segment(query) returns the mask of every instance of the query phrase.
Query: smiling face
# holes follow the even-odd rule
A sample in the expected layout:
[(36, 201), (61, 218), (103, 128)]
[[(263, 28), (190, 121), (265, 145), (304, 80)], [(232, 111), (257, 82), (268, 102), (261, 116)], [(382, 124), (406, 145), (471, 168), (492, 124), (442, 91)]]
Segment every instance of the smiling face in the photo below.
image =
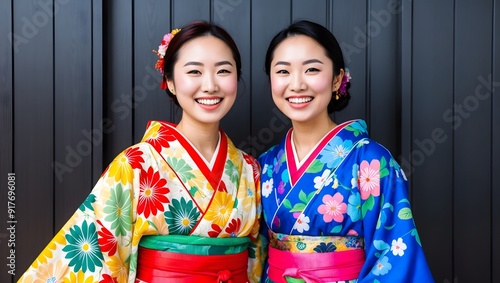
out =
[(343, 72), (338, 76), (334, 77), (332, 60), (327, 56), (323, 47), (310, 37), (302, 35), (298, 35), (288, 37), (279, 44), (274, 51), (272, 60), (270, 66), (270, 76), (272, 95), (274, 102), (280, 110), (294, 122), (313, 122), (317, 119), (321, 119), (328, 116), (327, 107), (332, 97), (332, 92), (338, 89)]
[(184, 45), (179, 51), (179, 56), (177, 61), (174, 66), (173, 79), (169, 78), (168, 85), (171, 90), (175, 94), (180, 106), (183, 110), (182, 120), (184, 124), (187, 122), (201, 124), (218, 124), (221, 119), (225, 116), (232, 106), (236, 98), (238, 82), (236, 64), (230, 48), (221, 40), (212, 36), (203, 36), (191, 40)]

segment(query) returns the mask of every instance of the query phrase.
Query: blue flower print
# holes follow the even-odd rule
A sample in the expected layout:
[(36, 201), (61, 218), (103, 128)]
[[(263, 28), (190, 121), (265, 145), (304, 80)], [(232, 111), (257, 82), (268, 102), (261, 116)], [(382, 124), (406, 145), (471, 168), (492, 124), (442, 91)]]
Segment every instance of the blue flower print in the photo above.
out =
[(334, 168), (338, 166), (343, 159), (348, 153), (352, 147), (352, 141), (350, 140), (343, 141), (340, 137), (336, 136), (325, 147), (321, 155), (320, 162), (326, 164), (327, 168)]
[(357, 221), (360, 219), (361, 213), (361, 202), (360, 193), (356, 192), (349, 196), (348, 200), (347, 213), (353, 222)]
[(372, 271), (373, 274), (378, 276), (379, 275), (383, 275), (387, 274), (392, 267), (392, 266), (389, 262), (389, 261), (388, 257), (384, 256), (383, 258), (378, 260)]

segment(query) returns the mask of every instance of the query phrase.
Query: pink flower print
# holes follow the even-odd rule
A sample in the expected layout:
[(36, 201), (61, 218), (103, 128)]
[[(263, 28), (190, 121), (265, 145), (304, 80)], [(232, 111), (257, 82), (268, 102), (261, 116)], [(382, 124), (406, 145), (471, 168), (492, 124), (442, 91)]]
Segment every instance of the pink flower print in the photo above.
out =
[(333, 220), (337, 222), (342, 222), (344, 218), (344, 214), (346, 213), (346, 205), (343, 201), (343, 197), (341, 193), (336, 193), (333, 197), (330, 195), (325, 195), (322, 200), (323, 200), (323, 204), (318, 207), (318, 212), (323, 215), (323, 219), (327, 224)]
[(362, 200), (366, 200), (371, 195), (376, 196), (380, 196), (380, 164), (379, 160), (373, 159), (370, 164), (366, 160), (361, 162), (360, 166), (359, 181), (359, 185), (361, 197)]

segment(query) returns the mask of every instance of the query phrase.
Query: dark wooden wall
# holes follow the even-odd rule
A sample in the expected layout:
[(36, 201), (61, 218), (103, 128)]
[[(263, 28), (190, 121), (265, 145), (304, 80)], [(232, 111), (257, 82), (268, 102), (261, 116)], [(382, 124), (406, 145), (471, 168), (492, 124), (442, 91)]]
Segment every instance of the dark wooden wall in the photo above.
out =
[[(326, 26), (337, 36), (352, 74), (351, 102), (348, 108), (334, 117), (339, 122), (354, 118), (367, 119), (372, 137), (389, 148), (400, 161), (410, 180), (410, 193), (416, 221), (429, 263), (437, 282), (500, 282), (500, 187), (495, 177), (500, 174), (500, 99), (500, 2), (496, 0), (469, 1), (465, 0), (365, 0), (344, 1), (340, 0), (143, 0), (86, 1), (66, 0), (0, 0), (0, 177), (0, 208), (0, 282), (14, 282), (23, 272), (89, 193), (105, 166), (124, 148), (140, 140), (148, 120), (155, 119), (177, 121), (179, 112), (159, 88), (159, 75), (153, 68), (156, 57), (150, 50), (156, 49), (163, 34), (192, 20), (199, 19), (217, 22), (232, 34), (242, 53), (243, 75), (235, 105), (221, 125), (238, 147), (257, 155), (280, 139), (291, 124), (273, 105), (263, 64), (267, 44), (275, 33), (296, 19), (310, 19)], [(15, 275), (9, 275), (10, 235), (7, 206), (7, 173), (15, 173)]]

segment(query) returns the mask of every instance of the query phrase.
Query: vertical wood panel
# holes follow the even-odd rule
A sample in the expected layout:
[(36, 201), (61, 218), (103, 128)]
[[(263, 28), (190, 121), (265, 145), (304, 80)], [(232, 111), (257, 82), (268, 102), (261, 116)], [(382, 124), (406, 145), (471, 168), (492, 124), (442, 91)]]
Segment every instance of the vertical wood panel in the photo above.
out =
[(55, 177), (55, 229), (59, 230), (68, 219), (85, 199), (92, 187), (91, 179), (92, 171), (91, 167), (93, 142), (91, 134), (92, 130), (91, 110), (92, 76), (91, 62), (92, 44), (91, 38), (92, 10), (91, 3), (86, 1), (72, 1), (60, 7), (55, 23), (54, 30), (55, 43), (54, 50), (56, 55), (54, 59), (55, 77), (55, 100), (54, 104), (55, 116), (55, 161), (54, 165)]
[(133, 101), (132, 97), (133, 81), (133, 50), (132, 27), (133, 23), (132, 0), (103, 1), (107, 13), (105, 17), (106, 21), (106, 33), (104, 37), (106, 46), (105, 57), (105, 85), (106, 94), (104, 99), (105, 111), (105, 118), (109, 118), (112, 129), (106, 136), (104, 147), (104, 162), (106, 165), (112, 161), (116, 155), (133, 143), (132, 135), (133, 131)]
[(370, 1), (365, 33), (364, 34), (368, 43), (368, 56), (367, 60), (369, 76), (368, 94), (369, 96), (369, 122), (370, 136), (375, 140), (379, 142), (389, 149), (394, 154), (400, 155), (399, 140), (396, 136), (396, 132), (400, 126), (400, 109), (397, 103), (399, 94), (396, 89), (397, 84), (396, 80), (397, 60), (397, 15), (400, 11), (395, 10), (391, 4), (394, 1)]
[(413, 60), (412, 56), (413, 52), (413, 2), (410, 0), (401, 0), (400, 5), (401, 12), (399, 18), (400, 26), (398, 34), (399, 38), (399, 49), (398, 54), (400, 63), (399, 67), (399, 73), (398, 77), (401, 93), (401, 151), (401, 155), (396, 157), (402, 168), (406, 173), (410, 187), (410, 198), (413, 186), (411, 172), (412, 168), (409, 162), (409, 157), (411, 152), (412, 128), (412, 100), (413, 68), (412, 64)]
[(322, 25), (326, 27), (327, 25), (327, 13), (330, 11), (327, 9), (328, 5), (328, 0), (310, 0), (306, 1), (292, 1), (292, 21), (305, 20), (310, 20)]
[(352, 78), (350, 90), (351, 98), (347, 107), (343, 111), (334, 114), (336, 122), (341, 122), (353, 119), (367, 119), (366, 110), (367, 101), (366, 80), (366, 72), (367, 68), (366, 63), (367, 42), (363, 39), (362, 32), (366, 24), (366, 17), (367, 3), (364, 1), (345, 1), (339, 0), (330, 2), (329, 28), (336, 37), (342, 49), (346, 67), (350, 70)]
[[(0, 223), (0, 254), (5, 256), (0, 257), (0, 282), (12, 282), (13, 278), (8, 272), (16, 266), (8, 266), (10, 259), (6, 259), (10, 254), (11, 248), (15, 248), (15, 242), (9, 242), (10, 238), (10, 234), (7, 228), (11, 225), (6, 222), (10, 220), (7, 209), (8, 197), (8, 173), (14, 173), (13, 166), (13, 88), (12, 44), (16, 41), (12, 41), (12, 10), (11, 1), (0, 1), (0, 35), (4, 38), (0, 42), (0, 86), (0, 125), (0, 142), (2, 146), (0, 149), (0, 175), (3, 179), (0, 185), (0, 201), (2, 209), (0, 213), (2, 221)], [(22, 204), (22, 200), (17, 200), (14, 204)], [(20, 273), (20, 270), (14, 270), (15, 273)], [(22, 256), (18, 252), (16, 256)]]
[[(481, 84), (479, 77), (491, 75), (492, 17), (491, 11), (492, 1), (485, 1), (473, 2), (461, 0), (456, 0), (455, 38), (456, 51), (455, 56), (455, 111), (454, 120), (455, 134), (454, 145), (455, 175), (454, 182), (455, 188), (454, 230), (455, 266), (456, 277), (462, 282), (491, 282), (491, 265), (484, 263), (491, 262), (490, 244), (491, 230), (491, 210), (490, 201), (491, 171), (487, 169), (491, 164), (491, 106), (491, 96), (482, 100), (476, 91), (477, 86)], [(471, 239), (481, 243), (473, 248), (466, 248), (471, 244)], [(468, 210), (469, 207), (477, 207), (482, 209)]]
[[(495, 178), (500, 174), (500, 144), (500, 99), (499, 95), (500, 89), (500, 10), (500, 4), (498, 0), (494, 0), (494, 4), (493, 13), (494, 17), (493, 28), (493, 59), (492, 82), (490, 85), (489, 93), (492, 97), (492, 103), (491, 107), (492, 111), (492, 125), (491, 129), (492, 135), (492, 152), (491, 185), (492, 199), (491, 203), (492, 207), (492, 234), (491, 238), (492, 244), (492, 251), (491, 249), (492, 261), (491, 265), (492, 267), (492, 282), (500, 282), (500, 268), (495, 268), (500, 266), (500, 242), (497, 240), (500, 239), (500, 192), (498, 183)], [(492, 94), (496, 90), (496, 96), (492, 95)], [(485, 92), (484, 87), (481, 93)]]
[(178, 28), (192, 21), (196, 20), (211, 21), (211, 10), (210, 1), (190, 0), (173, 0), (172, 6), (173, 4), (172, 10), (173, 28)]
[(238, 1), (219, 0), (214, 2), (212, 16), (213, 21), (224, 28), (231, 36), (237, 44), (241, 56), (242, 74), (238, 87), (238, 92), (236, 100), (232, 108), (222, 120), (220, 126), (225, 131), (236, 146), (248, 140), (251, 134), (251, 102), (253, 97), (252, 88), (251, 65), (251, 36), (250, 1), (246, 1), (242, 0)]
[(53, 104), (54, 100), (53, 69), (53, 16), (50, 2), (47, 9), (46, 1), (13, 1), (14, 5), (13, 10), (14, 34), (27, 40), (14, 49), (14, 83), (15, 87), (14, 124), (15, 129), (14, 136), (15, 143), (14, 154), (14, 170), (16, 174), (17, 187), (16, 191), (19, 202), (16, 208), (16, 275), (16, 280), (23, 273), (52, 237), (53, 233), (53, 200), (54, 188), (52, 163), (54, 154)]
[(249, 143), (252, 148), (248, 148), (246, 144), (241, 148), (246, 149), (255, 156), (257, 156), (281, 140), (288, 129), (291, 125), (289, 119), (284, 116), (274, 104), (271, 94), (268, 76), (265, 73), (265, 54), (272, 38), (281, 30), (291, 23), (290, 13), (290, 1), (284, 0), (274, 1), (256, 0), (252, 2), (252, 28), (251, 62), (252, 74), (252, 139)]
[(92, 129), (93, 127), (92, 136), (93, 143), (92, 156), (92, 179), (91, 183), (95, 184), (101, 175), (104, 169), (103, 160), (103, 146), (105, 134), (112, 129), (107, 126), (108, 125), (107, 120), (103, 118), (103, 101), (104, 97), (103, 66), (103, 52), (104, 48), (103, 43), (103, 35), (104, 31), (103, 24), (103, 5), (102, 0), (93, 0), (92, 3)]
[(161, 73), (153, 68), (158, 58), (151, 50), (157, 50), (163, 36), (174, 28), (170, 26), (170, 1), (154, 0), (156, 1), (134, 1), (134, 84), (133, 89), (135, 106), (134, 115), (134, 143), (139, 142), (142, 138), (148, 121), (153, 120), (161, 120), (168, 121), (171, 117), (171, 103), (169, 98), (165, 91), (160, 89), (161, 77)]
[(452, 272), (453, 247), (451, 239), (453, 238), (453, 175), (452, 130), (449, 123), (443, 120), (444, 114), (452, 111), (453, 99), (453, 27), (453, 0), (443, 1), (427, 1), (413, 2), (413, 78), (412, 101), (412, 138), (409, 142), (411, 147), (411, 154), (403, 156), (402, 167), (408, 169), (411, 161), (411, 170), (407, 172), (412, 181), (412, 205), (414, 216), (428, 262), (431, 267), (436, 281), (441, 283), (445, 280), (453, 281)]

